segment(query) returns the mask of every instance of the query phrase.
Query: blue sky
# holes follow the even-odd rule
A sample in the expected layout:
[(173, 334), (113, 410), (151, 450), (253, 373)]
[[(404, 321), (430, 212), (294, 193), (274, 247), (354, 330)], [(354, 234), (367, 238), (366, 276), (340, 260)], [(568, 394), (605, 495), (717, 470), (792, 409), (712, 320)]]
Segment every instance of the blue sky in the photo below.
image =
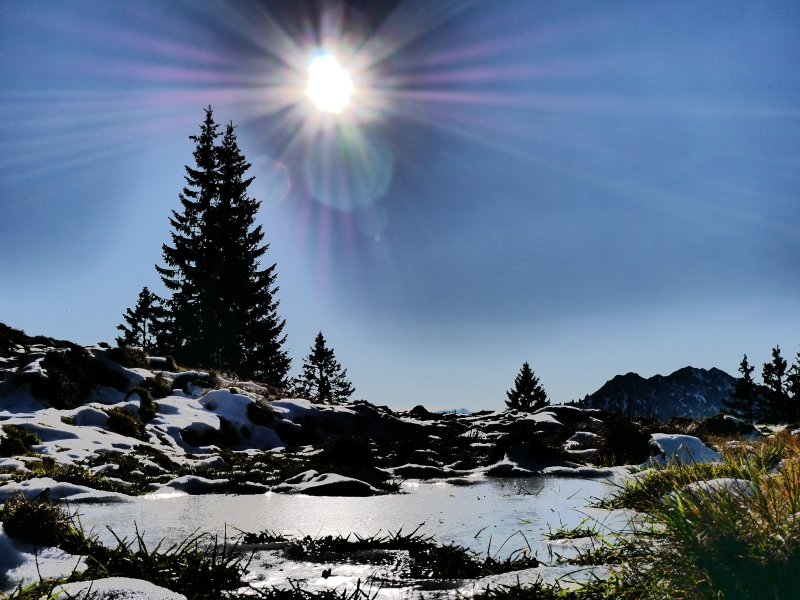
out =
[(303, 137), (304, 120), (316, 118), (303, 95), (285, 92), (287, 74), (304, 77), (289, 55), (319, 47), (319, 16), (272, 3), (38, 2), (7, 0), (0, 10), (0, 321), (25, 330), (87, 343), (114, 338), (121, 315), (144, 285), (161, 290), (155, 270), (192, 151), (191, 141), (210, 103), (219, 122), (233, 121), (256, 180), (251, 190), (263, 203), (259, 218), (278, 269), (279, 295), (295, 372), (321, 329), (357, 388), (355, 396), (391, 406), (499, 408), (523, 361), (528, 360), (555, 402), (584, 397), (617, 373), (665, 374), (687, 365), (735, 372), (743, 352), (760, 365), (778, 343), (790, 357), (800, 348), (800, 9), (796, 2), (662, 2), (406, 1), (381, 14), (364, 1), (347, 5), (339, 31), (351, 62), (367, 58), (374, 67), (359, 83), (384, 99), (359, 116), (360, 139), (376, 161), (368, 174), (386, 184), (353, 208), (315, 197), (313, 142)]

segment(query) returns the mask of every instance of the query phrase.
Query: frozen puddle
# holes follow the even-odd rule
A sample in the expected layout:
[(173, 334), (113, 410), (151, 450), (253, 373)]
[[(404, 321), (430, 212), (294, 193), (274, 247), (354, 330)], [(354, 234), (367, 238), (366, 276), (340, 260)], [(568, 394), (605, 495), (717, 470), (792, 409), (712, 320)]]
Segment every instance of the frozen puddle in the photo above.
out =
[[(606, 511), (586, 508), (591, 499), (604, 496), (613, 490), (612, 481), (561, 478), (494, 479), (478, 478), (456, 484), (406, 481), (403, 494), (362, 498), (305, 496), (270, 493), (259, 495), (171, 495), (135, 498), (132, 502), (84, 505), (79, 507), (81, 521), (87, 530), (94, 530), (106, 544), (114, 544), (114, 538), (105, 526), (110, 525), (120, 537), (133, 537), (136, 525), (152, 548), (163, 538), (168, 544), (182, 540), (198, 530), (224, 537), (226, 528), (229, 539), (238, 535), (237, 529), (253, 532), (267, 530), (293, 537), (316, 536), (356, 533), (365, 536), (402, 529), (408, 533), (424, 522), (419, 532), (434, 536), (441, 543), (454, 542), (484, 555), (490, 547), (493, 556), (504, 558), (513, 551), (527, 546), (544, 563), (555, 563), (541, 535), (562, 526), (576, 526), (587, 516), (606, 522), (616, 517)], [(310, 588), (352, 586), (374, 574), (388, 573), (394, 565), (326, 564), (287, 560), (278, 550), (258, 550), (250, 566), (250, 580), (256, 585), (286, 585), (288, 578), (305, 583)], [(494, 577), (501, 582), (534, 580), (539, 576), (550, 580), (575, 572), (575, 568), (555, 565)], [(13, 578), (36, 575), (27, 563), (8, 574)], [(383, 587), (380, 596), (402, 596), (402, 589)], [(571, 548), (569, 544), (560, 543), (553, 548), (558, 554), (569, 555)], [(453, 582), (464, 593), (470, 593), (475, 582)], [(322, 571), (331, 568), (331, 576), (323, 579)]]

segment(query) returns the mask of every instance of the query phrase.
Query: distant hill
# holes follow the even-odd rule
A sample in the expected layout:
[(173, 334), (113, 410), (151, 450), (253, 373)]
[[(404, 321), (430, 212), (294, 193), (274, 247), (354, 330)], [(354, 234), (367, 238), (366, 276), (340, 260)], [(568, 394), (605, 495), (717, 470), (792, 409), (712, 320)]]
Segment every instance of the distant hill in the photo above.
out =
[(637, 415), (641, 414), (652, 415), (662, 419), (667, 419), (673, 416), (710, 416), (720, 411), (722, 400), (727, 397), (735, 382), (736, 378), (714, 367), (708, 370), (686, 366), (666, 376), (658, 375), (646, 379), (635, 373), (616, 376), (604, 384), (601, 388), (577, 403), (582, 407), (603, 409), (619, 413)]

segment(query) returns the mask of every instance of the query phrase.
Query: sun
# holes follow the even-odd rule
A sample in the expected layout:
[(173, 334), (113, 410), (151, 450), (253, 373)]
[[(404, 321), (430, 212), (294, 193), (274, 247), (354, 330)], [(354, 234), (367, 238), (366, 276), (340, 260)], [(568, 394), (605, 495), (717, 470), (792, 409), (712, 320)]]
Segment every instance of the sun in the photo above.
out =
[(339, 113), (350, 103), (350, 99), (354, 92), (354, 87), (349, 73), (343, 69), (335, 56), (327, 51), (313, 56), (308, 65), (308, 80), (306, 88), (306, 94), (319, 109), (334, 113)]

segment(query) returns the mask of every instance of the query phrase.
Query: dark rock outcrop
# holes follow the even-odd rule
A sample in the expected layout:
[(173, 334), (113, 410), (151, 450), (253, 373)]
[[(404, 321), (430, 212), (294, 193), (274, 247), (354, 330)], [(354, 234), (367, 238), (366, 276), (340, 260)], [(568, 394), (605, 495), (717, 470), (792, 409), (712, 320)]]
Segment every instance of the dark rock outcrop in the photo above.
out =
[(722, 399), (727, 398), (735, 382), (736, 378), (716, 368), (707, 370), (688, 366), (678, 370), (668, 376), (657, 375), (646, 379), (635, 373), (616, 376), (579, 403), (585, 408), (600, 409), (630, 416), (637, 415), (651, 415), (660, 419), (667, 419), (673, 416), (690, 416), (701, 417), (713, 415), (720, 411)]

